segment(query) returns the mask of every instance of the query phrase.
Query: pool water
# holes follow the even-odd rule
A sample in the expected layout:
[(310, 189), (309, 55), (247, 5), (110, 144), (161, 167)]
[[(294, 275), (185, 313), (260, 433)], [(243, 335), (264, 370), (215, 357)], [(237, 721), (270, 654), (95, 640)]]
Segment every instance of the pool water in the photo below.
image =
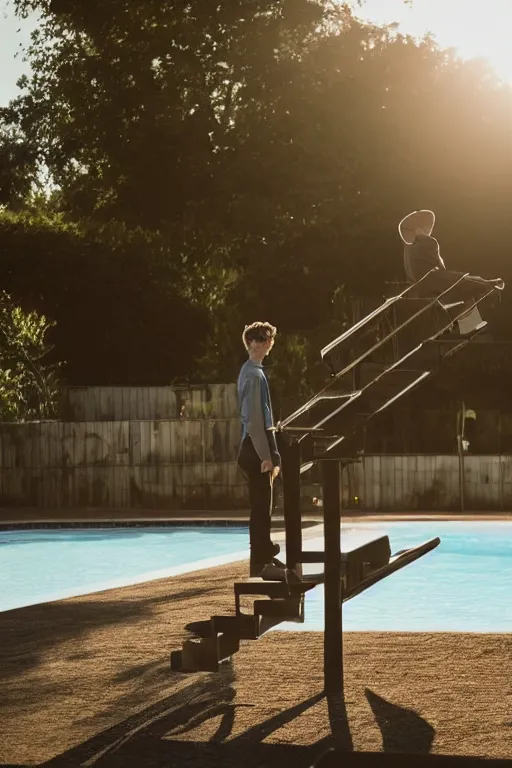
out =
[[(512, 632), (512, 522), (434, 522), (345, 523), (342, 528), (342, 549), (349, 549), (381, 535), (389, 535), (393, 553), (439, 535), (441, 543), (437, 549), (382, 581), (344, 605), (344, 629), (348, 631), (429, 631)], [(23, 530), (0, 532), (0, 611), (152, 580), (248, 558), (248, 530), (246, 526), (190, 526)], [(319, 586), (305, 595), (305, 624), (283, 623), (276, 630), (323, 630), (323, 587)], [(323, 549), (323, 537), (304, 541), (305, 549)], [(306, 566), (314, 570), (319, 566)]]
[[(393, 553), (438, 536), (442, 539), (437, 549), (380, 582), (365, 592), (344, 604), (343, 613), (343, 626), (346, 631), (491, 632), (512, 632), (512, 522), (401, 522), (346, 525), (342, 530), (342, 550), (344, 538), (352, 546), (385, 534), (389, 535)], [(305, 595), (305, 624), (285, 623), (276, 628), (280, 630), (324, 630), (324, 587), (319, 586)], [(319, 539), (307, 543), (307, 549), (323, 549), (323, 541)]]
[(248, 557), (248, 530), (246, 526), (193, 526), (188, 526), (26, 530), (0, 531), (0, 611), (26, 606), (175, 575)]

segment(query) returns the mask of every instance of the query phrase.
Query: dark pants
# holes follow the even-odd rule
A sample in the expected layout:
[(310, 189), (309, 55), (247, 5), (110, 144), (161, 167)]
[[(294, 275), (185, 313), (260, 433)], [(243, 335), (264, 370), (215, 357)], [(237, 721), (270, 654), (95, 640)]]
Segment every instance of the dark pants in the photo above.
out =
[(261, 473), (261, 461), (250, 438), (246, 436), (241, 445), (237, 463), (246, 477), (249, 487), (250, 509), (250, 523), (249, 527), (250, 535), (251, 564), (268, 564), (273, 557), (271, 535), (271, 516), (273, 504), (273, 484), (270, 472)]

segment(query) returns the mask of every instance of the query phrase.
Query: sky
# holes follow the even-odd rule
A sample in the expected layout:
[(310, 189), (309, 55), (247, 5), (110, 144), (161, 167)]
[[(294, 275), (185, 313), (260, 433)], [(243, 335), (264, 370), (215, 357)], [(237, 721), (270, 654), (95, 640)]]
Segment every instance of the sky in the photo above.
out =
[(456, 48), (458, 55), (464, 58), (486, 58), (502, 80), (512, 81), (512, 47), (510, 35), (510, 28), (512, 21), (512, 0), (431, 0), (413, 0), (412, 6), (405, 5), (401, 0), (368, 0), (356, 15), (368, 18), (378, 23), (386, 23), (399, 22), (401, 31), (421, 38), (427, 32), (432, 32), (441, 48)]
[[(357, 15), (378, 23), (398, 22), (402, 32), (421, 37), (427, 32), (433, 33), (442, 48), (456, 48), (459, 55), (465, 58), (483, 58), (488, 60), (501, 78), (512, 83), (512, 45), (510, 41), (510, 28), (512, 20), (512, 0), (487, 0), (483, 3), (476, 0), (413, 0), (412, 7), (406, 6), (402, 0), (366, 0), (362, 8), (357, 11)], [(4, 105), (17, 94), (16, 80), (23, 74), (29, 72), (28, 65), (23, 62), (22, 48), (28, 44), (31, 30), (37, 25), (36, 17), (23, 21), (15, 18), (12, 7), (12, 0), (0, 0), (0, 107)]]

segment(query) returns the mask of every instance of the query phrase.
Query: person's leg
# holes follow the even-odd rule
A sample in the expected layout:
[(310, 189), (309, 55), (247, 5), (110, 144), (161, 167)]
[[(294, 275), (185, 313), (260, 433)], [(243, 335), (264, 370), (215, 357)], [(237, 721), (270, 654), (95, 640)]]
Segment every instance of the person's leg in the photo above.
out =
[(270, 563), (274, 554), (270, 535), (271, 529), (272, 489), (271, 476), (269, 472), (263, 473), (255, 473), (250, 476), (249, 485), (251, 505), (250, 528), (251, 568), (258, 571), (258, 567)]
[(271, 518), (273, 499), (273, 485), (270, 472), (262, 473), (260, 460), (250, 438), (246, 438), (243, 442), (240, 451), (238, 462), (248, 481), (250, 505), (250, 523), (249, 527), (250, 535), (251, 571), (256, 571), (258, 567), (269, 563), (279, 550), (271, 541)]

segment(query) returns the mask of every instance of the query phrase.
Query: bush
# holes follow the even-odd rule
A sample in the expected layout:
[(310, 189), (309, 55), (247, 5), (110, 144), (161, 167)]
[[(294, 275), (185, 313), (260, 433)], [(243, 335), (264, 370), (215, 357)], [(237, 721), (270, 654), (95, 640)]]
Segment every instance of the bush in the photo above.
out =
[(22, 421), (38, 419), (51, 418), (55, 415), (58, 393), (58, 364), (46, 364), (45, 359), (52, 349), (46, 340), (47, 331), (55, 324), (48, 321), (46, 317), (33, 311), (27, 313), (11, 299), (7, 293), (1, 291), (0, 296), (0, 420), (5, 421)]

